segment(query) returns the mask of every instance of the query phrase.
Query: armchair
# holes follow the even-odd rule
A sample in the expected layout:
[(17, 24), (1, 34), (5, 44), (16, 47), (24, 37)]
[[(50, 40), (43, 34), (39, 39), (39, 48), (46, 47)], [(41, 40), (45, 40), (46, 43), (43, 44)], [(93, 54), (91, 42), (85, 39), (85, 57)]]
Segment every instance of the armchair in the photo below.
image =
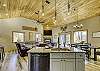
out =
[(24, 46), (20, 46), (22, 45), (19, 43), (15, 43), (18, 50), (19, 55), (22, 57), (24, 57), (28, 55), (27, 51), (31, 49)]

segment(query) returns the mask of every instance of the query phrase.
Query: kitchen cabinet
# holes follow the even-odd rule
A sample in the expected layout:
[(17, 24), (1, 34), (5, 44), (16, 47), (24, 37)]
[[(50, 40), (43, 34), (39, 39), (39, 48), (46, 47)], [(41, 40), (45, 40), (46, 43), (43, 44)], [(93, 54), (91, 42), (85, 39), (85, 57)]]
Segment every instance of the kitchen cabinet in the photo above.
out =
[(50, 69), (52, 69), (49, 71), (85, 71), (85, 62), (84, 57), (85, 59), (84, 55), (86, 54), (82, 53), (51, 53), (50, 65), (51, 65)]
[(50, 71), (62, 71), (61, 68), (62, 64), (61, 63), (61, 59), (51, 59), (50, 62)]
[(48, 49), (42, 49), (44, 50), (40, 49), (35, 49), (31, 50), (28, 54), (29, 58), (29, 64), (28, 68), (29, 66), (29, 71), (85, 71), (85, 53), (83, 52), (75, 52), (71, 51), (73, 52), (69, 51), (65, 52), (66, 51), (51, 51)]
[(75, 60), (73, 59), (65, 59), (63, 62), (62, 66), (63, 70), (61, 71), (75, 71)]
[(50, 63), (51, 67), (50, 69), (52, 69), (49, 71), (75, 71), (75, 63), (74, 59), (51, 59), (51, 65)]
[(50, 65), (51, 65), (50, 69), (52, 69), (49, 71), (75, 71), (75, 53), (51, 53)]
[(76, 59), (76, 71), (85, 71), (85, 60), (83, 59)]
[(49, 63), (50, 65), (49, 61), (49, 57), (50, 57), (48, 53), (42, 54), (44, 53), (38, 53), (36, 54), (31, 54), (30, 63), (31, 61), (30, 66), (30, 71), (49, 71), (49, 66), (50, 68)]

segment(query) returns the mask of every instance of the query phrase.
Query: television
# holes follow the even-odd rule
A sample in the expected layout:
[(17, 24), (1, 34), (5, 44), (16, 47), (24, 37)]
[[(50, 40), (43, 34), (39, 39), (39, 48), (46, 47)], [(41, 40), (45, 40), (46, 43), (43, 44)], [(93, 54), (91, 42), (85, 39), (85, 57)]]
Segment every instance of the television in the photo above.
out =
[(45, 35), (43, 36), (52, 36), (52, 30), (44, 30), (43, 34)]

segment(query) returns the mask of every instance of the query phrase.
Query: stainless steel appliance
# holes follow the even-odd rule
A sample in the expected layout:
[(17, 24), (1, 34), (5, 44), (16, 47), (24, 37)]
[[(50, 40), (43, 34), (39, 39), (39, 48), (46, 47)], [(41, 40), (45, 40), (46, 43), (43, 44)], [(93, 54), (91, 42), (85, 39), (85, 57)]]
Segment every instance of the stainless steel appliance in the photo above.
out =
[(48, 53), (38, 53), (32, 54), (31, 52), (30, 57), (31, 55), (30, 60), (30, 71), (49, 71), (50, 69), (49, 70), (50, 64), (50, 54)]

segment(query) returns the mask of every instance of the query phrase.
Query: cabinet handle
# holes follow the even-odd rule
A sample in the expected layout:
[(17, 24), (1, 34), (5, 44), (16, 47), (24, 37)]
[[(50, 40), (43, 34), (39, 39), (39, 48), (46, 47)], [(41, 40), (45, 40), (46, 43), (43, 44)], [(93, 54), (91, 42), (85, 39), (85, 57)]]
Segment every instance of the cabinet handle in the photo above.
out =
[(65, 60), (60, 60), (63, 61), (67, 61)]

